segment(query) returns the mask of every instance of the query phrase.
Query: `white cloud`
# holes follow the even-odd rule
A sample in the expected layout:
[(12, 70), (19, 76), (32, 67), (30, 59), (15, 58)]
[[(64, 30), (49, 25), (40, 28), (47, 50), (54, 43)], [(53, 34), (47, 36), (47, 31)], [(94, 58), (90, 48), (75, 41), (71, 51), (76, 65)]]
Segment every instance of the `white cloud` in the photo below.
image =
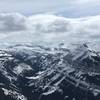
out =
[(100, 34), (100, 15), (96, 16), (81, 18), (66, 18), (53, 15), (45, 15), (47, 14), (41, 15), (36, 15), (27, 17), (20, 14), (16, 14), (12, 13), (14, 14), (1, 14), (0, 17), (0, 41), (3, 42), (39, 42), (50, 42), (57, 43), (62, 41), (69, 42), (87, 41), (96, 41), (100, 42), (100, 38), (99, 40)]
[(69, 25), (69, 21), (66, 20), (66, 18), (54, 16), (55, 15), (35, 15), (37, 16), (32, 16), (28, 18), (28, 21), (31, 26), (30, 27), (30, 28), (35, 30), (37, 33), (37, 30), (39, 34), (41, 32), (44, 33), (55, 33), (66, 32), (68, 29)]

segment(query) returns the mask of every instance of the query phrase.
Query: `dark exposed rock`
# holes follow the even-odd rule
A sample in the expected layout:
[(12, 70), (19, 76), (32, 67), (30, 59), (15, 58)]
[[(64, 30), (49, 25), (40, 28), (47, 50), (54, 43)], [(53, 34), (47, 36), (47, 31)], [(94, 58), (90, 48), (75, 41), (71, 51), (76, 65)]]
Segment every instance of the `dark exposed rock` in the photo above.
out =
[(36, 46), (38, 47), (23, 45), (25, 46), (18, 45), (13, 47), (9, 47), (9, 49), (5, 49), (0, 51), (0, 100), (100, 100), (100, 54), (97, 52), (89, 49), (89, 47), (85, 44), (82, 45), (77, 47), (78, 48), (72, 49), (64, 48), (60, 47), (56, 48), (47, 48), (40, 46)]

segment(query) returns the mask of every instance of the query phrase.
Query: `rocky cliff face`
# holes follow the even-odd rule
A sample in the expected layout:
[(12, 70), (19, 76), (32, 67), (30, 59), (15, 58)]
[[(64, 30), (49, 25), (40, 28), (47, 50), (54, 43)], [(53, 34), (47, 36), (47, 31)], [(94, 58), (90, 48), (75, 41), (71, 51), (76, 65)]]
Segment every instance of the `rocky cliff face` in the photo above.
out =
[(10, 47), (6, 49), (0, 50), (0, 100), (100, 100), (100, 53), (89, 49), (89, 48), (86, 44), (82, 44), (77, 46), (73, 49), (66, 47), (62, 47), (52, 48), (39, 46), (23, 45), (18, 45)]

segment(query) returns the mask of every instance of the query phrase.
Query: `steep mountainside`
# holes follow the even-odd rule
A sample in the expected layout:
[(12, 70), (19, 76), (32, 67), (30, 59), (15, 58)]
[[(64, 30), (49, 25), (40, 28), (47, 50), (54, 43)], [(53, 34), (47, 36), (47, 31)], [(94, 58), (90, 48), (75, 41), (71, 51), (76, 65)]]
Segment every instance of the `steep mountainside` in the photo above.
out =
[(81, 44), (83, 45), (79, 45), (72, 49), (67, 47), (60, 47), (52, 48), (40, 46), (23, 45), (19, 45), (11, 46), (6, 49), (4, 49), (0, 50), (0, 100), (100, 100), (100, 53), (90, 49), (86, 44)]

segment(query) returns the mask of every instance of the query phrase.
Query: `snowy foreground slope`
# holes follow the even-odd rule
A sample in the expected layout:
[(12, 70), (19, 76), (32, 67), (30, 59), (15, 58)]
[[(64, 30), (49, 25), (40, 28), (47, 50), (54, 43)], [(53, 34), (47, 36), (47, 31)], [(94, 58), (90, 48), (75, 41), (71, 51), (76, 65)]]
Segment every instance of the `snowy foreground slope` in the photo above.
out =
[(74, 48), (62, 47), (61, 46), (53, 48), (49, 47), (38, 46), (28, 45), (20, 45), (10, 46), (5, 49), (4, 48), (0, 50), (0, 100), (100, 100), (100, 53), (93, 50), (89, 48), (86, 44), (81, 44), (83, 45), (76, 45)]

